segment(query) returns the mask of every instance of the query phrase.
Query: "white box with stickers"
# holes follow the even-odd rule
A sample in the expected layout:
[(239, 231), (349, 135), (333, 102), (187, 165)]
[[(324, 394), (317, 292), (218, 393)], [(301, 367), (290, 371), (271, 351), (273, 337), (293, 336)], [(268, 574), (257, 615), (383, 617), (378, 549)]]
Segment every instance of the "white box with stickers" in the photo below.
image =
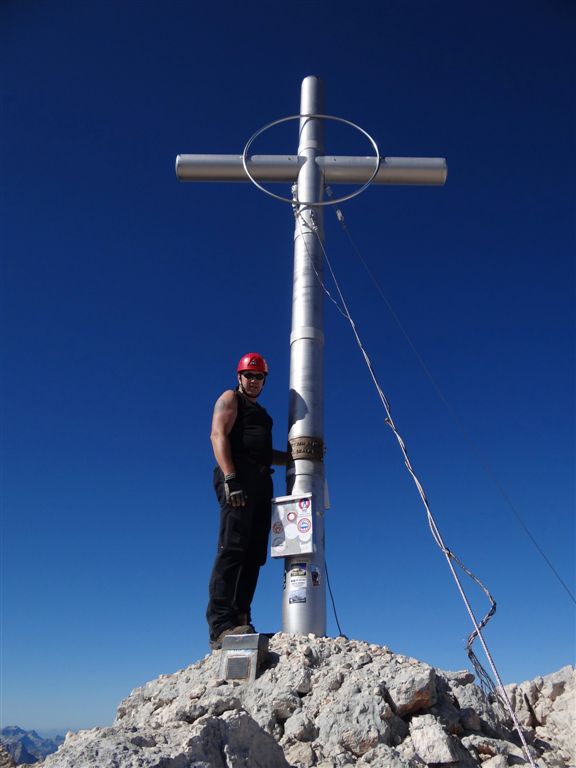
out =
[(313, 509), (311, 492), (298, 495), (277, 497), (272, 499), (271, 542), (271, 557), (283, 557), (295, 555), (313, 553)]

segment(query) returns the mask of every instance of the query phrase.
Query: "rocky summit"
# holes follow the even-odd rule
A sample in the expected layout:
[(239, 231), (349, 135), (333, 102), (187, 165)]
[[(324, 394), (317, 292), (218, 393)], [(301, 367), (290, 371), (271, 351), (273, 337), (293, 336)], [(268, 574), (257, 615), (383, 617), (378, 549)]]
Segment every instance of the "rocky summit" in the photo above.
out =
[[(467, 671), (447, 672), (373, 644), (341, 638), (300, 637), (280, 633), (271, 639), (267, 665), (254, 683), (227, 682), (219, 678), (220, 651), (174, 674), (164, 675), (133, 692), (121, 702), (113, 726), (69, 733), (63, 746), (43, 763), (44, 768), (321, 768), (351, 766), (381, 768), (458, 767), (502, 768), (529, 763), (505, 713), (474, 684), (474, 676)], [(570, 666), (557, 673), (507, 689), (521, 721), (534, 765), (540, 768), (565, 768), (576, 765), (575, 711), (576, 673)]]

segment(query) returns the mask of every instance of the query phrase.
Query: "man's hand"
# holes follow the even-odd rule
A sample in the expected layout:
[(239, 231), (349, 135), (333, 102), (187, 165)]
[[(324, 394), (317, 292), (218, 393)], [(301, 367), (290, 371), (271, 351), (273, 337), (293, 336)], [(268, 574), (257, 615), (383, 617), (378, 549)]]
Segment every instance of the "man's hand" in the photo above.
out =
[(225, 481), (224, 485), (225, 489), (226, 501), (233, 507), (242, 507), (246, 505), (246, 494), (240, 482), (236, 478), (236, 473), (232, 473), (225, 475)]

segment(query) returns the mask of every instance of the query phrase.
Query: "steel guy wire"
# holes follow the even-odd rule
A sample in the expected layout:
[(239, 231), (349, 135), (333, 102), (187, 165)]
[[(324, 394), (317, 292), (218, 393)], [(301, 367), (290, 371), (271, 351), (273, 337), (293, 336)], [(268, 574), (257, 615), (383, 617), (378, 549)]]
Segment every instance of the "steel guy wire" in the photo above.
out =
[[(489, 683), (492, 690), (498, 697), (502, 698), (522, 743), (525, 753), (532, 768), (536, 768), (519, 722), (515, 714), (502, 680), (483, 635), (482, 630), (495, 613), (496, 604), (487, 588), (462, 563), (445, 545), (432, 513), (423, 487), (416, 474), (408, 455), (405, 443), (397, 429), (392, 416), (389, 403), (379, 383), (371, 361), (363, 345), (354, 321), (350, 313), (314, 219), (314, 210), (311, 214), (312, 227), (323, 253), (347, 319), (350, 324), (357, 343), (361, 351), (387, 416), (385, 421), (392, 430), (401, 449), (406, 467), (413, 479), (425, 508), (430, 529), (437, 544), (445, 556), (449, 567), (474, 628), (468, 639), (467, 652), (471, 662), (479, 674), (480, 681), (485, 684)], [(476, 617), (454, 566), (454, 562), (483, 590), (490, 602), (490, 609), (479, 622)], [(479, 639), (498, 685), (498, 692), (471, 648), (475, 638)], [(297, 219), (302, 218), (298, 210)], [(307, 250), (311, 264), (313, 260)]]
[(328, 587), (333, 609), (335, 619), (339, 632), (339, 636), (343, 636), (342, 630), (340, 624), (337, 613), (335, 601), (333, 595), (329, 576), (328, 567), (327, 561), (325, 556), (325, 561), (324, 566), (325, 564), (326, 579)]
[(439, 398), (449, 412), (451, 417), (479, 462), (482, 468), (491, 480), (517, 521), (553, 574), (573, 602), (576, 604), (576, 597), (561, 576), (523, 519), (512, 500), (500, 481), (487, 458), (466, 428), (462, 420), (446, 397), (398, 316), (374, 274), (367, 263), (353, 239), (340, 209), (336, 209), (335, 213), (342, 229), (346, 235), (354, 252), (359, 259), (387, 307), (395, 322), (414, 354), (420, 366), (431, 383)]
[[(317, 279), (320, 285), (328, 297), (334, 304), (342, 316), (348, 319), (346, 312), (341, 307), (336, 299), (332, 295), (323, 281), (317, 270), (313, 260), (310, 256), (306, 247), (308, 258)], [(304, 243), (306, 243), (300, 220), (301, 218), (296, 202), (293, 206), (293, 210), (296, 221), (298, 225), (299, 231)], [(306, 226), (308, 227), (308, 225), (305, 221)]]

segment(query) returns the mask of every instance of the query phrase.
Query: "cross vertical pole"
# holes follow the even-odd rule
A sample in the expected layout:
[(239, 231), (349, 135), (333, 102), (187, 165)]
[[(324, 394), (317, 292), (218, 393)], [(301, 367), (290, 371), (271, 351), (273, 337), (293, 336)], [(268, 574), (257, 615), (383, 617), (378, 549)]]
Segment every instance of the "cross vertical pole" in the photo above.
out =
[[(324, 544), (324, 486), (323, 445), (324, 432), (323, 403), (323, 292), (321, 284), (323, 265), (323, 208), (314, 205), (322, 200), (324, 188), (323, 173), (316, 160), (324, 154), (323, 120), (305, 115), (323, 114), (323, 89), (321, 80), (311, 75), (303, 80), (301, 92), (299, 157), (302, 164), (298, 173), (295, 197), (298, 201), (295, 226), (293, 295), (290, 351), (289, 441), (296, 457), (287, 474), (287, 493), (297, 495), (312, 492), (313, 532), (314, 553), (284, 558), (285, 582), (282, 613), (284, 631), (293, 634), (313, 633), (319, 636), (326, 635), (326, 590)], [(290, 602), (290, 572), (301, 563), (305, 563), (306, 575), (305, 602)]]
[[(323, 291), (321, 283), (323, 268), (323, 207), (317, 204), (322, 202), (325, 184), (365, 184), (444, 185), (447, 169), (445, 158), (380, 157), (378, 171), (373, 176), (375, 157), (324, 156), (323, 119), (305, 116), (324, 114), (322, 83), (317, 77), (309, 76), (302, 81), (300, 116), (300, 137), (298, 155), (215, 155), (196, 154), (177, 155), (175, 172), (181, 181), (296, 183), (293, 304), (290, 355), (289, 439), (294, 463), (287, 469), (287, 491), (289, 495), (312, 494), (313, 534), (313, 553), (285, 558), (285, 584), (283, 596), (283, 630), (292, 634), (326, 635), (326, 577), (324, 547), (324, 518), (325, 496), (323, 456), (324, 440), (323, 405)], [(291, 588), (290, 573), (296, 573), (294, 580), (298, 582), (298, 602)], [(301, 564), (306, 568), (306, 589), (300, 589), (303, 579)], [(274, 121), (267, 128), (284, 121)]]

